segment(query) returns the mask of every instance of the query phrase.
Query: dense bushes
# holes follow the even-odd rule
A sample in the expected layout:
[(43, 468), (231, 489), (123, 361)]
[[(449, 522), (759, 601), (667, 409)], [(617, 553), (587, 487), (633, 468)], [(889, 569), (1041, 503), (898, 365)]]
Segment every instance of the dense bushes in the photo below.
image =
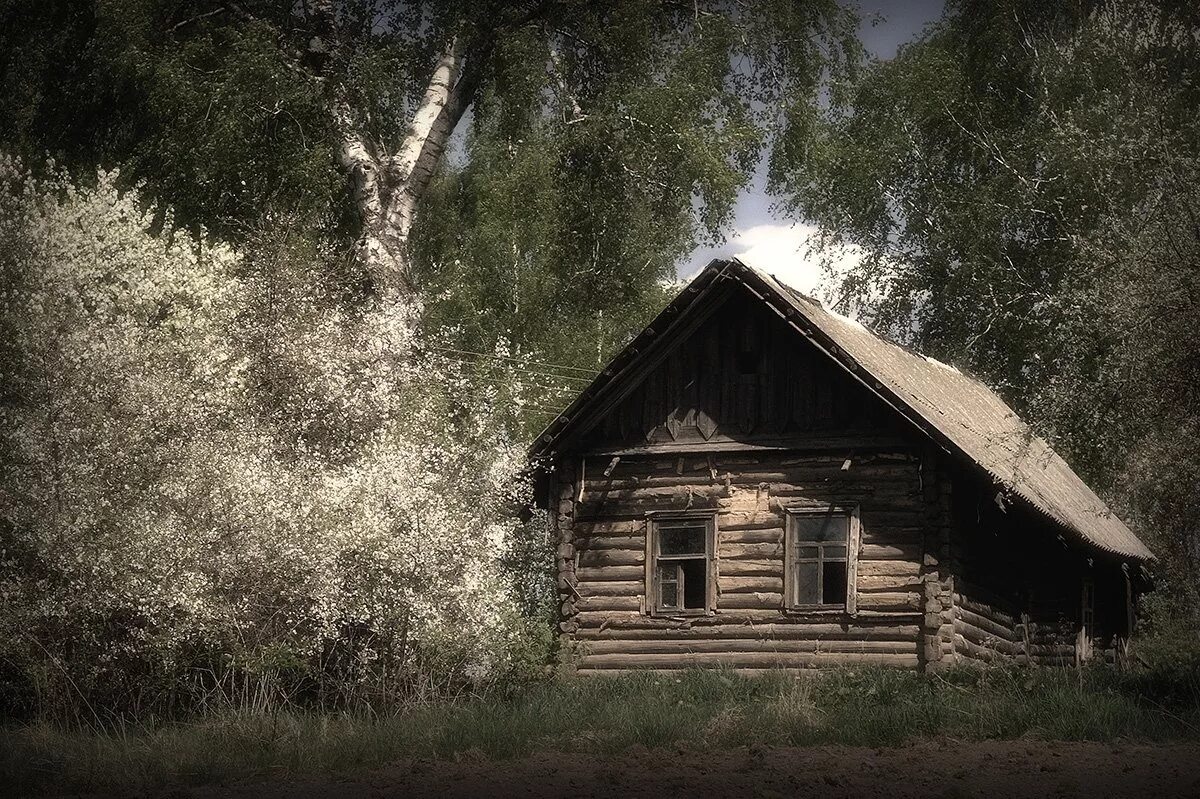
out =
[(468, 366), (424, 353), (370, 296), (345, 296), (344, 261), (278, 235), (243, 254), (179, 230), (152, 236), (153, 214), (103, 172), (91, 188), (79, 188), (63, 177), (35, 181), (13, 161), (0, 161), (0, 284), (2, 288), (0, 443), (0, 676), (9, 711), (101, 719), (116, 711), (178, 712), (203, 700), (272, 691), (324, 703), (394, 696), (488, 679), (532, 660), (547, 638), (517, 605), (508, 564), (513, 550), (536, 560), (546, 549), (513, 512), (525, 497), (520, 447), (509, 437), (512, 404), (504, 380), (481, 380)]

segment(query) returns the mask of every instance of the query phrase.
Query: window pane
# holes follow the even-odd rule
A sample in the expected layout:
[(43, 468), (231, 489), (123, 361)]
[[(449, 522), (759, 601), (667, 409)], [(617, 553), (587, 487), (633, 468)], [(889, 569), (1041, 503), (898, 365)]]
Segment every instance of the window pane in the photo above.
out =
[(795, 515), (794, 520), (797, 540), (805, 542), (845, 542), (848, 538), (849, 518), (841, 512), (821, 515), (809, 514)]
[(824, 571), (822, 604), (833, 605), (844, 605), (846, 597), (847, 566), (845, 562), (825, 562)]
[(679, 561), (680, 569), (683, 575), (684, 588), (683, 607), (687, 609), (703, 609), (707, 607), (706, 563), (705, 558)]
[(796, 580), (795, 603), (801, 605), (813, 605), (819, 603), (818, 588), (818, 572), (819, 564), (815, 562), (798, 562), (796, 566)]
[(664, 527), (659, 529), (659, 553), (663, 555), (705, 554), (706, 550), (705, 543), (706, 529), (703, 525), (698, 527)]
[(846, 557), (847, 547), (843, 545), (828, 545), (823, 548), (823, 557), (827, 560), (844, 560)]
[(817, 559), (820, 548), (815, 546), (802, 546), (797, 548), (797, 557), (802, 558), (806, 558)]
[(677, 583), (673, 582), (664, 582), (660, 583), (660, 606), (670, 608), (678, 607), (678, 598)]

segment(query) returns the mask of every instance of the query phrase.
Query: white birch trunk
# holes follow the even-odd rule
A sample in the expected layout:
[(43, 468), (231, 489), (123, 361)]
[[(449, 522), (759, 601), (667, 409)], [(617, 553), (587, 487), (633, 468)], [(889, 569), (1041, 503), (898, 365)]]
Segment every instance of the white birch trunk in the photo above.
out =
[[(381, 300), (390, 311), (400, 314), (411, 329), (417, 324), (422, 308), (413, 279), (409, 239), (416, 214), (450, 137), (469, 104), (474, 88), (474, 76), (464, 74), (468, 58), (461, 38), (454, 36), (447, 44), (434, 69), (424, 95), (411, 120), (405, 137), (395, 153), (384, 152), (363, 134), (342, 85), (331, 86), (331, 113), (340, 138), (339, 161), (351, 183), (362, 230), (356, 247), (357, 256), (374, 281)], [(336, 37), (336, 20), (330, 0), (312, 0), (309, 9), (318, 19), (325, 37)], [(328, 54), (334, 50), (318, 36), (310, 46)]]

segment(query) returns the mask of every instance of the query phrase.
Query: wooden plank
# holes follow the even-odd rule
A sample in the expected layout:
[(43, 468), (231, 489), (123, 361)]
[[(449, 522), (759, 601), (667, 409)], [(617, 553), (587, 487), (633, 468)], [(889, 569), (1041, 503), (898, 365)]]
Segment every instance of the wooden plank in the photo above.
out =
[(644, 576), (644, 567), (639, 565), (629, 565), (625, 566), (603, 566), (581, 567), (574, 572), (579, 582), (597, 582), (642, 580)]
[(777, 529), (782, 531), (784, 520), (782, 515), (772, 510), (755, 508), (751, 510), (736, 511), (722, 509), (718, 514), (718, 528), (723, 533), (737, 531), (746, 531), (762, 529)]
[(956, 637), (961, 637), (971, 644), (993, 650), (1009, 656), (1020, 654), (1020, 648), (1014, 643), (989, 633), (986, 631), (960, 619), (954, 619), (953, 628)]
[(917, 653), (916, 637), (910, 641), (888, 640), (834, 640), (814, 639), (800, 640), (740, 639), (733, 638), (716, 640), (691, 639), (637, 640), (587, 640), (581, 648), (585, 656), (615, 654), (670, 654), (682, 656), (692, 653), (754, 653), (769, 652), (792, 653), (879, 653), (898, 654)]
[(782, 580), (783, 564), (780, 560), (775, 559), (739, 560), (729, 559), (720, 563), (720, 575), (722, 579), (729, 577), (778, 577)]
[(915, 668), (918, 664), (918, 654), (874, 653), (799, 653), (743, 652), (739, 653), (695, 653), (682, 655), (670, 654), (613, 654), (583, 656), (579, 665), (581, 669), (654, 669), (661, 668), (674, 669), (698, 667), (761, 668), (798, 668), (846, 665), (889, 665)]
[(757, 592), (755, 593), (742, 593), (722, 594), (718, 600), (718, 609), (782, 608), (782, 592)]
[[(881, 561), (885, 560), (908, 561), (920, 563), (922, 556), (920, 544), (870, 543), (863, 543), (860, 553), (860, 561)], [(914, 535), (919, 535), (919, 531), (915, 531)]]
[(743, 559), (760, 560), (767, 559), (778, 560), (782, 565), (783, 551), (783, 543), (760, 543), (746, 544), (728, 543), (724, 541), (719, 541), (719, 558), (724, 559)]
[(966, 623), (987, 633), (1001, 638), (1008, 641), (1015, 642), (1021, 639), (1014, 626), (1007, 625), (990, 616), (982, 615), (971, 610), (962, 605), (955, 604), (954, 611), (957, 619), (961, 619)]
[(728, 576), (723, 572), (718, 579), (719, 589), (722, 596), (729, 594), (751, 593), (770, 594), (782, 594), (783, 588), (783, 582), (782, 573), (777, 576)]
[(921, 605), (920, 595), (915, 593), (861, 593), (858, 600), (859, 609), (893, 610), (902, 609), (920, 610)]
[(600, 519), (598, 520), (576, 520), (573, 527), (576, 537), (587, 538), (602, 536), (623, 537), (644, 535), (644, 519), (638, 520), (630, 520), (626, 519), (614, 520)]
[(921, 568), (920, 563), (916, 561), (900, 560), (872, 560), (860, 557), (858, 561), (858, 573), (860, 580), (864, 577), (914, 577), (919, 576)]
[(910, 592), (917, 593), (922, 585), (920, 578), (914, 575), (864, 575), (860, 573), (856, 583), (859, 593), (884, 592)]
[(577, 633), (578, 638), (592, 640), (710, 640), (725, 639), (804, 640), (893, 641), (907, 642), (915, 647), (920, 631), (919, 626), (890, 624), (870, 625), (845, 625), (833, 623), (802, 622), (798, 623), (769, 622), (760, 624), (691, 625), (675, 623), (671, 626), (660, 624), (644, 624), (638, 627), (627, 625), (611, 625), (602, 629), (598, 627), (582, 628)]
[(772, 527), (774, 528), (727, 530), (722, 528), (719, 533), (721, 543), (730, 544), (753, 544), (757, 543), (776, 544), (782, 544), (784, 537), (784, 531), (782, 527)]
[(622, 536), (581, 536), (577, 534), (575, 542), (577, 548), (581, 550), (640, 550), (645, 548), (645, 536), (641, 534)]
[(1012, 628), (1015, 624), (1014, 616), (995, 606), (978, 600), (973, 596), (964, 594), (955, 590), (953, 597), (955, 605), (962, 607), (977, 614), (991, 619), (997, 623)]
[(577, 611), (582, 612), (611, 611), (623, 611), (640, 610), (642, 606), (642, 596), (583, 596), (575, 602)]
[(644, 592), (644, 582), (640, 580), (592, 582), (580, 581), (576, 586), (576, 592), (581, 598), (594, 597), (640, 597)]
[(919, 624), (920, 613), (911, 609), (893, 612), (860, 610), (857, 616), (849, 620), (837, 614), (786, 612), (780, 606), (771, 608), (752, 608), (738, 609), (720, 608), (712, 615), (684, 617), (652, 617), (636, 611), (594, 611), (582, 610), (575, 616), (581, 628), (603, 628), (607, 630), (626, 630), (703, 629), (745, 626), (757, 628), (768, 625), (811, 628), (815, 630), (830, 629), (828, 625), (855, 628), (909, 627)]
[(645, 551), (635, 550), (585, 550), (578, 553), (579, 564), (580, 568), (589, 567), (622, 566), (630, 566), (643, 564), (645, 559)]

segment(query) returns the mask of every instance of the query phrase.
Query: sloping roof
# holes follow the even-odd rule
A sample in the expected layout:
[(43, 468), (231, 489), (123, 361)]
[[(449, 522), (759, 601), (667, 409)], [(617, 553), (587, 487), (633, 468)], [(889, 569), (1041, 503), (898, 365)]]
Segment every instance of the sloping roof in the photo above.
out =
[(947, 450), (966, 458), (1045, 516), (1085, 542), (1104, 551), (1143, 561), (1153, 560), (1153, 554), (1053, 450), (1027, 426), (1003, 400), (983, 383), (952, 368), (881, 338), (855, 322), (825, 309), (819, 302), (784, 285), (770, 275), (735, 261), (715, 261), (700, 273), (641, 335), (637, 337), (536, 441), (529, 454), (534, 457), (547, 455), (554, 443), (599, 402), (619, 391), (620, 378), (631, 373), (639, 357), (668, 329), (679, 324), (699, 298), (724, 280), (736, 279), (787, 320), (796, 329)]

